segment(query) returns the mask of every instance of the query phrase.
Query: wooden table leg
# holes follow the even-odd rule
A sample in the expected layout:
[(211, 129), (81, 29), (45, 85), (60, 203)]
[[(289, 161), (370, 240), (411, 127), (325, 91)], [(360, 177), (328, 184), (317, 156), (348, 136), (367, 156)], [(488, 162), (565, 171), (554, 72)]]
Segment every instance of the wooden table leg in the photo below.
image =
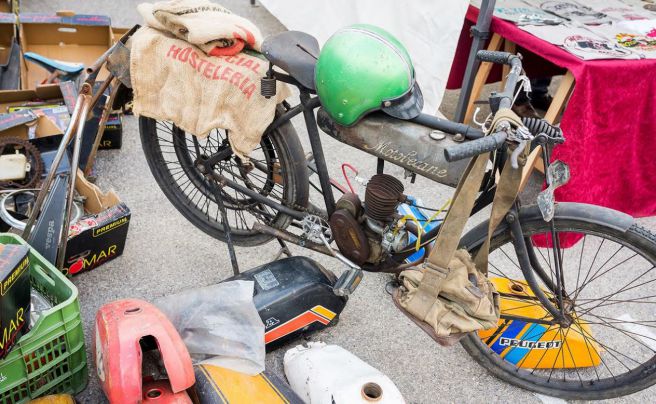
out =
[[(510, 41), (506, 38), (504, 41), (504, 51), (513, 54), (517, 53), (516, 52), (516, 45), (514, 42)], [(510, 71), (510, 66), (508, 65), (503, 65), (502, 70), (502, 78), (500, 86), (501, 92), (504, 89), (507, 77)]]
[[(551, 104), (545, 115), (544, 119), (551, 124), (554, 124), (557, 118), (564, 109), (573, 89), (575, 81), (574, 77), (570, 71), (568, 71), (563, 78), (554, 96)], [(544, 162), (540, 153), (538, 160), (534, 162), (536, 170), (537, 170), (544, 174)], [(539, 149), (537, 147), (534, 152)]]
[(566, 72), (553, 98), (553, 100), (548, 110), (545, 115), (544, 119), (551, 124), (554, 124), (557, 118), (564, 109), (573, 89), (575, 82), (573, 74), (569, 71)]
[[(491, 71), (493, 64), (489, 62), (482, 62), (477, 72), (475, 79), (464, 119), (464, 123), (468, 123), (471, 122), (475, 108), (474, 107), (474, 102), (478, 99)], [(500, 49), (503, 43), (503, 38), (499, 35), (495, 33), (491, 38), (487, 50), (497, 51)]]

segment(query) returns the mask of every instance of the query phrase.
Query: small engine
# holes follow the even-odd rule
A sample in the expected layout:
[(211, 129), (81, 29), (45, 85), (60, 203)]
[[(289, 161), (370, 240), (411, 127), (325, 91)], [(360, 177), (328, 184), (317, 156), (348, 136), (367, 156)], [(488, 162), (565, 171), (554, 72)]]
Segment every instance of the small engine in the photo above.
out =
[(384, 260), (390, 253), (399, 251), (408, 245), (408, 233), (405, 228), (397, 229), (397, 223), (401, 216), (397, 212), (398, 205), (405, 201), (404, 188), (402, 183), (391, 175), (383, 174), (377, 174), (370, 179), (366, 186), (364, 207), (357, 194), (351, 193), (346, 193), (336, 202), (336, 209), (330, 218), (330, 225), (333, 237), (341, 253), (350, 260), (359, 265), (366, 263), (377, 264)]

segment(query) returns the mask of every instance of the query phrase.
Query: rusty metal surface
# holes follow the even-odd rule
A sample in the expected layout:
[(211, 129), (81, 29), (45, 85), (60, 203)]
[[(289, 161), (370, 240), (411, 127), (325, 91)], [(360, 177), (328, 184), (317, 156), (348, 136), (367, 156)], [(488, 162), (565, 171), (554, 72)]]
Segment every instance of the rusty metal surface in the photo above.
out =
[(330, 227), (336, 244), (343, 255), (358, 265), (361, 265), (366, 262), (370, 254), (370, 249), (369, 242), (360, 223), (356, 219), (347, 209), (338, 209), (330, 216)]
[(265, 234), (278, 238), (283, 240), (326, 255), (333, 256), (334, 253), (325, 246), (305, 240), (298, 236), (287, 231), (278, 229), (259, 223), (253, 223), (253, 230)]
[[(71, 116), (71, 120), (61, 141), (46, 178), (42, 184), (42, 189), (49, 189), (55, 179), (57, 171), (68, 145), (71, 140), (80, 121), (81, 111), (83, 107), (84, 101), (89, 96), (83, 95), (82, 90), (89, 88), (84, 86), (76, 101), (75, 108)], [(39, 192), (31, 214), (28, 220), (26, 227), (21, 236), (24, 240), (28, 240), (34, 225), (44, 203), (46, 198), (47, 192)]]
[(365, 212), (368, 217), (383, 222), (388, 222), (392, 217), (396, 211), (397, 206), (401, 203), (404, 188), (402, 183), (397, 179), (390, 175), (386, 174), (377, 174), (372, 176), (367, 185), (365, 195)]
[(452, 135), (446, 133), (443, 139), (430, 135), (433, 129), (414, 123), (393, 118), (381, 113), (371, 114), (352, 127), (344, 127), (335, 123), (324, 110), (320, 109), (317, 114), (317, 121), (320, 128), (330, 136), (340, 141), (435, 181), (450, 186), (455, 187), (469, 160), (448, 163), (444, 157), (444, 148), (460, 143), (454, 141)]
[(336, 203), (336, 209), (344, 209), (350, 212), (353, 217), (359, 218), (362, 212), (362, 204), (358, 195), (354, 193), (346, 192)]
[[(107, 99), (103, 108), (102, 114), (92, 148), (89, 154), (85, 170), (85, 175), (90, 175), (94, 165), (96, 156), (100, 142), (106, 128), (106, 124), (111, 113), (113, 105), (120, 88), (119, 83), (114, 82), (114, 86), (111, 91), (110, 95)], [(111, 75), (103, 84), (109, 85), (113, 80)], [(105, 92), (102, 88), (97, 95), (99, 97), (101, 93), (100, 91)], [(96, 105), (92, 100), (92, 108)]]
[(107, 69), (124, 85), (129, 88), (131, 88), (130, 66), (130, 49), (119, 41), (112, 52), (108, 55), (107, 62)]

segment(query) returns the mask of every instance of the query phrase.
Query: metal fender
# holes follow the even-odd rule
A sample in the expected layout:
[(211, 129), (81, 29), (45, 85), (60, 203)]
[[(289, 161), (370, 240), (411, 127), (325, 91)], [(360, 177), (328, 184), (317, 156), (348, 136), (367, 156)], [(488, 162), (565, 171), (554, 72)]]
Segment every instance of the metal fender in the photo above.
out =
[[(629, 229), (634, 224), (634, 218), (628, 214), (608, 208), (590, 204), (566, 202), (561, 202), (556, 204), (554, 218), (562, 220), (575, 219), (593, 224), (602, 224), (623, 232)], [(460, 248), (468, 248), (475, 247), (483, 243), (487, 234), (489, 221), (486, 220), (467, 232), (460, 242)], [(535, 205), (520, 209), (519, 218), (522, 223), (526, 223), (543, 220), (539, 208)], [(508, 230), (508, 224), (503, 220), (493, 234), (500, 234)]]
[[(105, 393), (111, 403), (140, 403), (147, 392), (144, 388), (142, 378), (142, 360), (143, 356), (140, 341), (143, 337), (152, 336), (156, 341), (169, 379), (170, 393), (180, 393), (193, 385), (195, 381), (194, 373), (190, 356), (181, 338), (169, 320), (154, 306), (144, 301), (135, 299), (127, 299), (109, 303), (101, 307), (96, 314), (94, 348), (94, 355), (98, 375)], [(160, 399), (162, 403), (175, 403), (184, 401), (167, 401)], [(160, 389), (163, 396), (168, 391)]]

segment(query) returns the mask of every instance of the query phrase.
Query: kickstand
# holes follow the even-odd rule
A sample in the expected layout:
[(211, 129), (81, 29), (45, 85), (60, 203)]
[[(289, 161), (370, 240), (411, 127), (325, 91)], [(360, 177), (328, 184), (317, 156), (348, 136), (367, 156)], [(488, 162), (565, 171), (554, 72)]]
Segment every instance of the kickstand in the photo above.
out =
[(287, 257), (291, 257), (293, 255), (292, 254), (284, 240), (277, 238), (278, 243), (280, 244), (280, 248), (278, 252), (276, 254), (273, 261), (280, 259), (280, 258), (283, 254), (287, 256)]
[(228, 218), (226, 210), (221, 193), (221, 189), (215, 180), (210, 182), (214, 184), (213, 189), (216, 201), (221, 214), (222, 221), (223, 225), (223, 229), (225, 234), (226, 242), (229, 251), (230, 259), (234, 275), (239, 275), (240, 273), (235, 250), (234, 245), (232, 240), (232, 236), (230, 226), (228, 222)]

